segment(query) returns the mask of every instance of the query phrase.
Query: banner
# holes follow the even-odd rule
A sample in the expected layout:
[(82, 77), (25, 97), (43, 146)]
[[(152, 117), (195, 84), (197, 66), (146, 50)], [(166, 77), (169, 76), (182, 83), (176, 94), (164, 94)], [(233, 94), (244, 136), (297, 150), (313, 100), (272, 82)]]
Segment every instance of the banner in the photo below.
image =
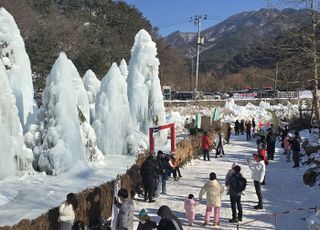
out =
[(201, 127), (201, 114), (200, 113), (196, 113), (196, 117), (195, 122), (196, 128), (200, 129)]
[(216, 108), (215, 107), (212, 113), (212, 121), (219, 121), (220, 119), (220, 110), (219, 110)]

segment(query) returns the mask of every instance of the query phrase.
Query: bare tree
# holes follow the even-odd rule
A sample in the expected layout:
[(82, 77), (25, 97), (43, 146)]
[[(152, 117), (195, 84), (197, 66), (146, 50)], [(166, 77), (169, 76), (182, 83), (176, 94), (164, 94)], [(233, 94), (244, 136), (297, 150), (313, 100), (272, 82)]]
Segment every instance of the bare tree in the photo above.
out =
[[(285, 52), (295, 52), (296, 59), (300, 59), (300, 63), (299, 68), (303, 71), (309, 70), (311, 78), (307, 79), (303, 79), (312, 85), (313, 103), (314, 113), (317, 119), (318, 123), (318, 127), (320, 128), (320, 103), (319, 80), (319, 47), (320, 43), (319, 38), (319, 27), (320, 19), (319, 14), (320, 4), (320, 0), (268, 0), (271, 6), (273, 2), (278, 7), (284, 8), (284, 7), (288, 8), (289, 7), (299, 9), (304, 9), (308, 11), (309, 17), (305, 18), (303, 17), (299, 18), (300, 21), (304, 28), (303, 29), (295, 27), (288, 29), (288, 35), (297, 39), (297, 38), (302, 40), (296, 43), (297, 47), (289, 47), (291, 46), (283, 47)], [(297, 65), (290, 67), (293, 68), (297, 68)]]

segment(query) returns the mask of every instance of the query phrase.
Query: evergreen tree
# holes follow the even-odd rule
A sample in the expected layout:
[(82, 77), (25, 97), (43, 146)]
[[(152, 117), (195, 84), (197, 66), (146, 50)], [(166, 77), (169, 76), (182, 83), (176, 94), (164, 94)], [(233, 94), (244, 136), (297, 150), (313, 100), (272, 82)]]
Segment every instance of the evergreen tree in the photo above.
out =
[(41, 14), (43, 15), (50, 14), (52, 11), (55, 6), (56, 8), (55, 1), (56, 0), (32, 0), (32, 4), (33, 8)]
[(29, 55), (33, 72), (35, 73), (36, 77), (34, 84), (35, 89), (43, 89), (45, 85), (45, 80), (59, 52), (58, 43), (58, 39), (55, 33), (48, 28), (45, 24), (37, 24), (34, 29), (26, 40), (26, 50)]

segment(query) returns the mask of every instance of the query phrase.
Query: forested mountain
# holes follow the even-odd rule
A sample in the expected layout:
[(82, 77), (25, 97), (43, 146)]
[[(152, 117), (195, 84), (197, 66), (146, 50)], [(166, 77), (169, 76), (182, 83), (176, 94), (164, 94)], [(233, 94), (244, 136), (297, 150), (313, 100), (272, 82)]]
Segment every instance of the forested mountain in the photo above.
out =
[[(162, 85), (170, 85), (177, 90), (182, 89), (187, 90), (194, 89), (196, 37), (196, 33), (182, 33), (178, 31), (164, 38), (160, 37), (157, 32), (139, 10), (123, 1), (101, 0), (0, 0), (0, 5), (6, 8), (14, 17), (25, 41), (27, 52), (30, 58), (35, 79), (34, 84), (36, 89), (43, 88), (45, 79), (60, 51), (65, 51), (69, 57), (74, 63), (82, 76), (89, 69), (93, 70), (99, 78), (105, 75), (113, 62), (119, 63), (123, 57), (128, 63), (135, 34), (142, 28), (146, 29), (152, 36), (157, 45), (160, 62), (159, 74)], [(282, 10), (272, 9), (262, 9), (258, 11), (243, 12), (232, 16), (220, 23), (201, 32), (206, 41), (201, 48), (200, 63), (199, 90), (227, 90), (231, 88), (258, 87), (273, 86), (276, 82), (277, 87), (289, 89), (300, 87), (307, 87), (311, 73), (310, 62), (311, 55), (304, 49), (310, 47), (310, 40), (311, 22), (308, 10), (286, 9)]]
[[(204, 46), (201, 47), (200, 65), (200, 69), (202, 80), (200, 87), (205, 88), (205, 86), (221, 88), (227, 85), (231, 85), (235, 88), (240, 88), (248, 86), (254, 87), (273, 86), (274, 82), (271, 80), (275, 78), (276, 66), (278, 66), (278, 86), (284, 88), (308, 87), (306, 83), (301, 85), (301, 79), (305, 83), (310, 74), (309, 68), (310, 56), (303, 48), (310, 46), (310, 42), (308, 39), (308, 34), (311, 29), (311, 20), (308, 10), (284, 9), (285, 10), (269, 9), (262, 9), (258, 11), (245, 12), (238, 14), (232, 16), (220, 23), (203, 31), (201, 35), (205, 40)], [(166, 37), (167, 43), (180, 50), (187, 58), (191, 54), (195, 57), (196, 41), (197, 37), (195, 33), (185, 33), (175, 32)], [(212, 79), (215, 79), (215, 83), (212, 83)]]
[(25, 42), (27, 52), (30, 58), (35, 79), (34, 84), (36, 89), (43, 89), (45, 79), (60, 51), (65, 51), (69, 57), (73, 62), (82, 76), (88, 69), (92, 69), (97, 75), (100, 78), (105, 75), (113, 61), (119, 64), (122, 58), (128, 62), (136, 33), (143, 28), (153, 35), (158, 47), (158, 56), (161, 62), (160, 71), (161, 80), (163, 84), (178, 82), (180, 80), (175, 80), (176, 72), (181, 74), (186, 73), (186, 69), (181, 58), (171, 47), (166, 45), (153, 29), (150, 23), (142, 14), (139, 10), (123, 1), (101, 0), (0, 0), (0, 6), (4, 7), (14, 16)]

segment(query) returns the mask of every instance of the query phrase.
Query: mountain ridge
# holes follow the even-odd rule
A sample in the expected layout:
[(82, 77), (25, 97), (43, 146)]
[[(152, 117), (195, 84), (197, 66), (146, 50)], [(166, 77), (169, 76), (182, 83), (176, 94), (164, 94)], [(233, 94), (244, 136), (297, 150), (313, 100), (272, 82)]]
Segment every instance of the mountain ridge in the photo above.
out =
[[(274, 9), (261, 9), (257, 11), (248, 11), (236, 14), (229, 17), (223, 21), (217, 24), (207, 28), (201, 32), (201, 37), (204, 37), (205, 44), (201, 47), (200, 60), (200, 71), (202, 75), (220, 78), (232, 74), (236, 74), (246, 68), (254, 67), (269, 70), (274, 69), (277, 64), (282, 62), (286, 59), (291, 58), (298, 52), (288, 54), (280, 49), (275, 48), (285, 45), (289, 40), (290, 45), (295, 46), (296, 40), (289, 37), (298, 37), (301, 35), (291, 35), (300, 31), (306, 31), (309, 15), (309, 11), (305, 9), (297, 9), (287, 8), (282, 10)], [(195, 58), (196, 54), (196, 41), (197, 37), (196, 33), (184, 33), (177, 31), (165, 37), (165, 41), (170, 45), (176, 48), (187, 58)]]

